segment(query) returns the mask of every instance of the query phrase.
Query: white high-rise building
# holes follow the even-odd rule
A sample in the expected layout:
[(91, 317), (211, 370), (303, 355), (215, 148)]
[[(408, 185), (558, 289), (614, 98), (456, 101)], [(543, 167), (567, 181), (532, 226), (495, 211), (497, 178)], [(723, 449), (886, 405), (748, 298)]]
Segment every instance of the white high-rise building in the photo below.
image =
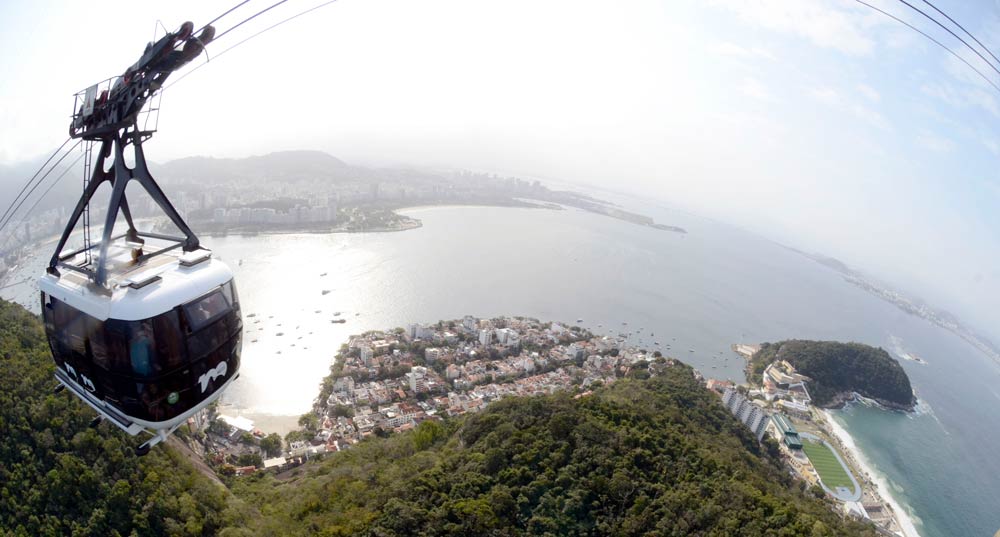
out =
[(426, 378), (427, 368), (420, 366), (414, 366), (409, 373), (405, 374), (408, 378), (411, 390), (415, 393), (427, 392)]
[(374, 351), (370, 347), (366, 346), (362, 346), (360, 349), (360, 358), (367, 368), (371, 366), (371, 361), (374, 356)]
[(488, 329), (484, 329), (479, 331), (479, 341), (482, 346), (489, 346), (492, 342), (492, 331)]

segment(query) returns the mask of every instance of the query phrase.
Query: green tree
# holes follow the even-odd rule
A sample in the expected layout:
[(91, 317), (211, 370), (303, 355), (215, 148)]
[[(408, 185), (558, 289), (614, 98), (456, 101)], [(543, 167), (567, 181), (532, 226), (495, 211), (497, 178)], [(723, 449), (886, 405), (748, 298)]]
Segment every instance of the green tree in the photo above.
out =
[(281, 437), (276, 433), (271, 433), (264, 438), (260, 440), (260, 446), (268, 457), (276, 457), (280, 455), (282, 451), (283, 445)]

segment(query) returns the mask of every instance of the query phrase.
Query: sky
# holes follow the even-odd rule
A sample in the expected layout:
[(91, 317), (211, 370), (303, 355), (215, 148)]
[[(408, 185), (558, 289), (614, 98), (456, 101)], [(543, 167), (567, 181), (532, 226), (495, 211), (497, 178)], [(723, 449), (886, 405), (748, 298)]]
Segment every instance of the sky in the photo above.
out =
[[(825, 253), (942, 306), (1000, 337), (1000, 167), (1000, 93), (965, 65), (917, 33), (851, 0), (632, 0), (616, 2), (545, 0), (341, 0), (229, 50), (239, 40), (322, 1), (290, 0), (209, 46), (209, 63), (164, 91), (158, 134), (145, 147), (151, 161), (193, 156), (239, 157), (290, 149), (319, 149), (353, 163), (456, 167), (505, 172), (598, 186), (662, 201), (666, 205), (722, 220), (804, 250)], [(65, 139), (72, 94), (133, 64), (160, 21), (171, 30), (187, 19), (199, 26), (237, 2), (7, 2), (0, 5), (0, 164), (10, 165), (47, 155)], [(995, 0), (934, 1), (1000, 56), (1000, 3)], [(870, 0), (940, 39), (1000, 85), (1000, 76), (950, 36), (896, 0)], [(273, 2), (253, 0), (217, 24), (221, 30)]]

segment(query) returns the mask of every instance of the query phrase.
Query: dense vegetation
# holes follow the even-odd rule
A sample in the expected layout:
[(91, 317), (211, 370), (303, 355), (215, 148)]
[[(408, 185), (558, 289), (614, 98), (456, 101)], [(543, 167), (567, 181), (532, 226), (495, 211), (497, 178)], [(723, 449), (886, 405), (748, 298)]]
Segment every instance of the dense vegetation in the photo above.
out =
[(764, 369), (775, 360), (785, 359), (801, 373), (813, 379), (807, 386), (815, 404), (822, 406), (838, 404), (840, 394), (856, 392), (865, 397), (873, 399), (892, 407), (910, 409), (915, 401), (909, 379), (900, 364), (883, 349), (857, 343), (845, 343), (826, 341), (790, 340), (771, 344), (766, 342), (753, 357), (750, 366), (751, 378), (759, 383)]
[(40, 321), (20, 307), (0, 300), (0, 536), (73, 535), (211, 535), (234, 520), (240, 520), (235, 511), (223, 517), (229, 495), (224, 488), (195, 472), (174, 450), (158, 448), (141, 460), (133, 455), (137, 442), (106, 423), (92, 430), (88, 425), (96, 414), (68, 393), (53, 394), (53, 366)]
[(769, 453), (774, 444), (759, 445), (692, 376), (689, 368), (680, 364), (646, 380), (625, 379), (581, 398), (569, 394), (505, 400), (464, 419), (424, 423), (410, 433), (366, 440), (351, 450), (297, 468), (289, 475), (257, 474), (248, 478), (227, 478), (235, 495), (194, 470), (171, 446), (160, 446), (140, 460), (132, 454), (136, 442), (105, 424), (89, 429), (92, 412), (68, 394), (52, 394), (52, 367), (39, 321), (16, 305), (0, 303), (0, 535), (375, 535), (752, 535), (795, 536), (876, 535), (870, 526), (841, 520), (823, 501), (806, 494)]
[(237, 482), (233, 491), (268, 517), (258, 532), (273, 535), (527, 535), (665, 535), (772, 536), (876, 535), (869, 526), (844, 522), (818, 499), (807, 496), (767, 451), (775, 445), (761, 446), (727, 413), (716, 397), (695, 381), (689, 368), (679, 364), (648, 380), (625, 379), (580, 398), (567, 393), (541, 397), (504, 399), (478, 414), (445, 423), (424, 422), (412, 433), (363, 442), (354, 448), (293, 471), (289, 476), (258, 475)]

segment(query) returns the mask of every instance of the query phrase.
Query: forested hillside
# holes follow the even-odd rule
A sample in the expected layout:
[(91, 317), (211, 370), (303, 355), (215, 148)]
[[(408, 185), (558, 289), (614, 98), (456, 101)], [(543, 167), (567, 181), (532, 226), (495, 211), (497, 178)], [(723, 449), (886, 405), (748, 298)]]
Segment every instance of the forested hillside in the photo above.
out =
[(0, 535), (375, 535), (608, 535), (827, 536), (876, 535), (869, 525), (843, 521), (823, 501), (804, 492), (766, 451), (728, 414), (714, 395), (695, 381), (688, 367), (679, 364), (648, 380), (623, 380), (588, 395), (569, 394), (505, 400), (464, 419), (424, 423), (410, 433), (366, 440), (352, 449), (300, 467), (281, 477), (260, 473), (250, 477), (229, 479), (231, 492), (198, 473), (168, 446), (159, 446), (141, 460), (132, 455), (136, 441), (105, 424), (90, 430), (91, 410), (67, 394), (52, 394), (52, 367), (39, 321), (19, 307), (0, 301)]
[(262, 533), (273, 535), (380, 535), (612, 535), (823, 536), (876, 535), (869, 526), (844, 522), (821, 501), (807, 494), (720, 404), (718, 398), (695, 381), (690, 368), (679, 364), (648, 380), (623, 380), (582, 397), (566, 393), (541, 397), (506, 399), (460, 421), (422, 423), (413, 433), (363, 443), (350, 450), (298, 470), (292, 478), (260, 475), (238, 482), (233, 491), (268, 515)]
[(909, 379), (899, 362), (882, 349), (858, 343), (845, 343), (828, 341), (790, 340), (776, 343), (765, 343), (753, 357), (750, 366), (752, 380), (759, 383), (764, 369), (775, 360), (786, 360), (802, 374), (814, 379), (807, 386), (814, 403), (821, 406), (840, 404), (840, 395), (855, 392), (894, 408), (911, 409), (916, 402)]
[(0, 536), (85, 535), (211, 535), (238, 518), (234, 512), (228, 521), (222, 514), (229, 496), (225, 489), (194, 471), (186, 461), (169, 449), (156, 448), (144, 459), (135, 458), (134, 449), (138, 442), (106, 423), (92, 430), (88, 425), (96, 413), (68, 393), (53, 394), (53, 366), (40, 320), (16, 305), (0, 300)]

